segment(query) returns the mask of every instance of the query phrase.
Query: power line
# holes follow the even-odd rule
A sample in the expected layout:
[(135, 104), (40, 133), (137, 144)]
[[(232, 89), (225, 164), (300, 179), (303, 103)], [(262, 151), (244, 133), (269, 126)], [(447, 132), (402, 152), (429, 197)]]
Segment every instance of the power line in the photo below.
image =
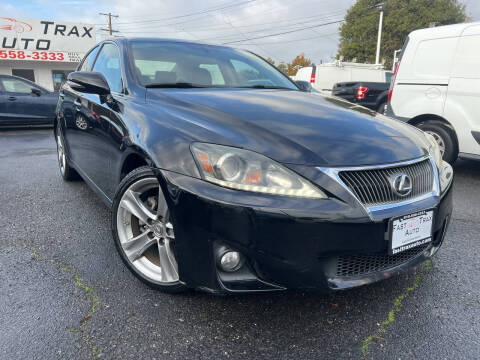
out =
[[(226, 2), (221, 2), (221, 3), (205, 9), (199, 10), (200, 11), (206, 10), (207, 9), (211, 9), (215, 8), (219, 6), (223, 6), (233, 4), (237, 2), (238, 1), (224, 1)], [(123, 19), (142, 19), (142, 21), (146, 20), (150, 20), (148, 18), (144, 18), (146, 17), (141, 15), (137, 15), (135, 16), (122, 16)], [(154, 18), (155, 20), (155, 16), (156, 16), (155, 14)], [(177, 15), (172, 15), (175, 16)]]
[[(134, 27), (136, 30), (140, 27), (150, 27), (158, 26), (162, 27), (171, 26), (182, 24), (189, 23), (193, 21), (202, 21), (208, 17), (210, 17), (212, 12), (219, 11), (223, 13), (235, 10), (237, 10), (233, 8), (239, 6), (246, 5), (245, 8), (249, 8), (257, 6), (264, 4), (264, 2), (260, 3), (254, 0), (252, 1), (246, 1), (243, 3), (236, 3), (233, 5), (225, 6), (223, 9), (217, 8), (210, 9), (211, 11), (201, 14), (191, 15), (196, 17), (194, 18), (189, 18), (171, 23), (165, 24), (160, 24), (152, 23), (151, 20), (145, 20), (142, 22), (137, 24), (125, 23), (118, 25), (124, 29)], [(261, 14), (263, 15), (279, 11), (278, 10), (270, 10)], [(154, 19), (155, 22), (162, 19)], [(265, 1), (274, 1), (272, 0), (262, 0)], [(274, 8), (274, 9), (278, 8), (278, 6)]]
[[(347, 20), (343, 19), (341, 20), (333, 21), (325, 23), (310, 26), (292, 30), (288, 31), (271, 34), (255, 37), (247, 39), (243, 39), (231, 41), (229, 41), (222, 43), (224, 45), (237, 43), (241, 43), (248, 40), (254, 40), (271, 37), (287, 34), (305, 30), (312, 29), (333, 24), (345, 22)], [(408, 7), (407, 6), (397, 7), (399, 8), (388, 9), (391, 10), (401, 10)], [(373, 15), (372, 14), (366, 14), (364, 15), (358, 16), (355, 18), (362, 18), (366, 17)], [(370, 6), (364, 10), (368, 10), (375, 7), (376, 5)], [(376, 12), (375, 14), (374, 15), (376, 16)]]
[[(230, 23), (230, 27), (238, 32), (237, 39), (225, 39), (225, 37), (231, 37), (236, 35), (234, 34), (226, 35), (211, 39), (198, 39), (199, 41), (214, 40), (225, 41), (221, 44), (233, 44), (258, 46), (269, 43), (253, 43), (254, 39), (255, 40), (284, 35), (321, 27), (344, 22), (346, 19), (329, 21), (327, 22), (285, 31), (278, 31), (274, 33), (250, 37), (246, 37), (245, 34), (252, 33), (260, 33), (266, 30), (272, 30), (272, 28), (264, 29), (259, 29), (247, 32), (241, 31), (238, 28), (259, 26), (274, 23), (287, 23), (276, 29), (288, 28), (297, 25), (320, 20), (317, 15), (311, 15), (311, 16), (299, 18), (304, 20), (310, 18), (317, 17), (313, 20), (304, 21), (301, 23), (291, 23), (292, 19), (259, 24), (241, 25), (234, 26)], [(150, 22), (154, 22), (172, 19), (184, 18), (216, 11), (253, 2), (256, 0), (251, 0), (232, 5), (234, 4), (225, 5), (218, 7), (206, 9), (201, 11), (163, 19), (150, 20)], [(274, 43), (285, 43), (299, 41), (309, 40), (321, 37), (335, 35), (339, 33), (317, 36), (304, 39), (282, 40), (277, 41)], [(197, 19), (188, 19), (180, 22), (161, 25), (161, 27), (170, 26), (187, 22), (195, 21)], [(197, 30), (206, 29), (203, 31), (208, 31), (208, 29), (218, 29), (218, 27), (207, 27), (200, 28)], [(147, 26), (148, 21), (140, 21), (138, 26)], [(354, 18), (361, 18), (373, 15), (372, 14), (358, 15)], [(390, 10), (400, 10), (407, 7), (405, 6), (389, 9)], [(136, 31), (128, 31), (128, 29), (121, 31), (127, 33), (136, 33)], [(329, 14), (332, 16), (340, 11), (336, 11)], [(128, 22), (122, 24), (132, 24), (135, 22)], [(148, 33), (139, 30), (138, 33)], [(364, 8), (368, 10), (374, 6)], [(251, 44), (245, 43), (252, 40)], [(258, 16), (264, 16), (263, 12)], [(158, 33), (162, 31), (155, 31), (154, 33)], [(238, 40), (238, 35), (242, 36)], [(224, 40), (220, 40), (223, 36)], [(226, 30), (224, 28), (219, 30)], [(180, 29), (178, 31), (185, 31)], [(255, 3), (253, 6), (257, 6)], [(149, 26), (155, 26), (154, 24)], [(188, 33), (193, 36), (191, 33), (187, 32)]]
[(262, 45), (271, 45), (288, 43), (305, 41), (310, 40), (314, 40), (320, 38), (328, 37), (339, 34), (339, 31), (337, 31), (333, 33), (323, 34), (311, 37), (305, 38), (286, 40), (281, 40), (272, 42), (268, 42), (254, 43), (256, 44), (250, 43), (243, 43), (239, 45), (257, 45), (255, 44)]
[[(246, 34), (257, 33), (261, 33), (267, 31), (293, 30), (292, 27), (299, 25), (305, 25), (312, 22), (317, 22), (320, 20), (328, 20), (335, 15), (339, 15), (345, 11), (339, 9), (329, 13), (320, 13), (305, 17), (297, 18), (286, 20), (280, 20), (273, 22), (260, 23), (245, 25), (234, 25), (230, 19), (230, 24), (225, 22), (232, 29), (242, 34), (242, 40), (245, 40)], [(224, 34), (226, 35), (197, 39), (200, 41), (225, 41), (236, 40), (231, 37), (238, 37), (236, 33)], [(183, 31), (181, 28), (175, 31), (164, 31), (160, 30), (147, 32), (143, 31), (126, 31), (122, 30), (122, 33), (129, 34), (149, 34), (147, 33), (156, 34), (176, 34)], [(270, 27), (252, 30), (253, 31), (243, 31), (238, 28), (251, 28), (275, 23), (285, 23), (278, 27)], [(201, 31), (224, 30), (229, 30), (224, 28), (220, 28), (217, 26), (209, 26), (194, 29), (199, 32)], [(302, 22), (293, 22), (293, 21), (302, 19)]]
[[(333, 14), (322, 18), (316, 17), (315, 19), (289, 24), (283, 25), (277, 28), (272, 28), (272, 27), (260, 29), (256, 29), (248, 32), (243, 32), (243, 34), (261, 33), (267, 31), (280, 31), (295, 30), (299, 29), (298, 25), (308, 25), (308, 23), (332, 20)], [(234, 34), (228, 34), (228, 35), (212, 38), (202, 39), (202, 41), (219, 40), (229, 41), (235, 39), (228, 39), (228, 37), (235, 36)], [(300, 28), (303, 29), (306, 27), (304, 26)], [(291, 29), (295, 26), (296, 28)]]
[(239, 2), (235, 2), (228, 5), (220, 6), (186, 14), (182, 15), (164, 18), (158, 19), (145, 20), (128, 22), (118, 23), (116, 25), (132, 24), (136, 24), (156, 22), (176, 19), (183, 18), (206, 13), (217, 11), (233, 7), (241, 6), (241, 5), (254, 2), (258, 0), (245, 0), (247, 1)]
[(333, 21), (325, 23), (315, 25), (298, 29), (283, 32), (265, 35), (246, 39), (242, 40), (238, 40), (226, 42), (221, 44), (227, 45), (226, 44), (240, 43), (239, 42), (255, 40), (265, 38), (282, 35), (306, 30), (329, 25), (344, 22), (345, 20), (343, 19), (341, 20)]
[[(244, 25), (235, 25), (235, 28), (246, 28), (251, 29), (256, 27), (268, 25), (273, 24), (279, 24), (286, 23), (278, 27), (279, 29), (286, 28), (297, 25), (304, 25), (304, 24), (318, 21), (320, 19), (327, 19), (333, 16), (338, 16), (344, 14), (345, 10), (341, 9), (330, 13), (321, 13), (305, 17), (299, 17), (287, 20), (282, 20), (260, 23), (256, 23)], [(232, 27), (214, 25), (212, 26), (196, 27), (195, 30), (197, 32), (206, 32), (218, 30), (218, 31), (227, 30)], [(165, 33), (175, 33), (179, 31), (164, 31), (158, 30), (154, 31), (130, 30), (120, 30), (124, 33), (156, 33), (160, 32)], [(259, 29), (249, 32), (257, 32), (267, 30), (272, 30), (271, 26), (270, 28), (266, 29)], [(161, 27), (171, 26), (176, 24), (166, 24)], [(300, 22), (293, 22), (298, 20), (303, 20)]]

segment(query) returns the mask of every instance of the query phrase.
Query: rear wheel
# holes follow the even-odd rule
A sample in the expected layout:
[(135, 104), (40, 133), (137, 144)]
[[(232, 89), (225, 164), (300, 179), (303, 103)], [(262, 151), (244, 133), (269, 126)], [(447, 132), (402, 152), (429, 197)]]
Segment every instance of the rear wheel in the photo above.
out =
[(451, 164), (454, 163), (458, 156), (458, 148), (453, 135), (451, 129), (446, 125), (440, 121), (431, 120), (429, 121), (421, 122), (416, 126), (418, 127), (427, 133), (433, 136), (437, 143), (440, 149), (442, 156), (443, 160)]
[(125, 264), (137, 277), (150, 286), (165, 292), (175, 293), (186, 290), (186, 286), (179, 281), (177, 258), (175, 248), (175, 238), (173, 225), (171, 221), (168, 206), (161, 188), (157, 179), (148, 167), (141, 167), (129, 173), (121, 183), (115, 197), (112, 218), (112, 230), (117, 248)]

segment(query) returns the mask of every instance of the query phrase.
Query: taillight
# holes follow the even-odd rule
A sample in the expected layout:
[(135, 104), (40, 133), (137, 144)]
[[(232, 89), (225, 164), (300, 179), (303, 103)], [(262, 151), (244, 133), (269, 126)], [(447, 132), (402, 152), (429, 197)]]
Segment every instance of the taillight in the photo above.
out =
[(364, 99), (366, 96), (366, 94), (368, 91), (369, 90), (368, 87), (359, 87), (357, 90), (357, 99)]
[(314, 71), (313, 71), (311, 75), (310, 82), (311, 83), (315, 83), (315, 75), (316, 75)]
[(390, 102), (393, 94), (394, 84), (395, 84), (396, 76), (398, 72), (400, 65), (400, 63), (402, 62), (398, 61), (395, 67), (394, 73), (391, 80), (390, 87), (388, 95), (388, 102)]

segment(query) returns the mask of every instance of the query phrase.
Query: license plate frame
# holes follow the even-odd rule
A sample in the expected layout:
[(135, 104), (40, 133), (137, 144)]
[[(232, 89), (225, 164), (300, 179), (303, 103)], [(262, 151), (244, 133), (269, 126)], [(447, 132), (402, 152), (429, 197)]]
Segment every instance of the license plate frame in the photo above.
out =
[[(434, 209), (428, 209), (409, 214), (394, 218), (389, 221), (389, 247), (388, 249), (389, 255), (395, 255), (418, 246), (431, 242), (433, 237), (433, 227), (436, 213)], [(399, 235), (400, 231), (406, 230), (405, 228), (399, 229), (397, 226), (394, 230), (394, 225), (399, 222), (406, 224), (405, 227), (411, 228), (414, 230), (418, 228), (418, 232), (412, 234), (408, 239), (404, 236)], [(426, 217), (430, 217), (430, 219), (422, 224), (420, 222)], [(415, 229), (415, 221), (418, 221), (418, 225)]]

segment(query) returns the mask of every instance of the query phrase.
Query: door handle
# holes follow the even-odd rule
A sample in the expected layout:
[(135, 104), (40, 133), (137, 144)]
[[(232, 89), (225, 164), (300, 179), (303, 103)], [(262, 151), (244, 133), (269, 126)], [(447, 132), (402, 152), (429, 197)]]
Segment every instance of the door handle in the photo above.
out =
[(13, 96), (9, 96), (7, 99), (7, 100), (12, 101), (18, 100), (17, 99), (17, 98)]
[(65, 96), (65, 94), (63, 93), (59, 93), (59, 97), (61, 97), (63, 99)]

